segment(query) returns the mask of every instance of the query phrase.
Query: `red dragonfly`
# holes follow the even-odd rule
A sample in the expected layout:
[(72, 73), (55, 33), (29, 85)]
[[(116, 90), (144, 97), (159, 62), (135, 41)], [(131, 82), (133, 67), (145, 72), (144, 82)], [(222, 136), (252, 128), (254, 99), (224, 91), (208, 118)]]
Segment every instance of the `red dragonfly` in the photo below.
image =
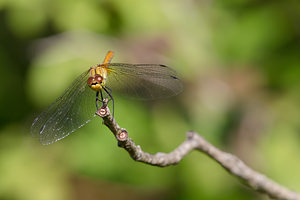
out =
[(90, 121), (94, 116), (99, 102), (102, 103), (104, 98), (108, 98), (113, 104), (114, 111), (114, 100), (112, 94), (113, 90), (134, 98), (139, 99), (148, 99), (148, 100), (168, 97), (176, 95), (182, 91), (183, 87), (174, 70), (164, 65), (156, 64), (136, 64), (114, 63), (110, 63), (113, 57), (113, 52), (109, 51), (106, 56), (103, 63), (93, 66), (88, 70), (84, 72), (77, 78), (73, 82), (64, 92), (60, 97), (36, 117), (31, 126), (31, 132), (32, 136), (40, 138), (40, 142), (44, 145), (48, 145), (64, 138)]

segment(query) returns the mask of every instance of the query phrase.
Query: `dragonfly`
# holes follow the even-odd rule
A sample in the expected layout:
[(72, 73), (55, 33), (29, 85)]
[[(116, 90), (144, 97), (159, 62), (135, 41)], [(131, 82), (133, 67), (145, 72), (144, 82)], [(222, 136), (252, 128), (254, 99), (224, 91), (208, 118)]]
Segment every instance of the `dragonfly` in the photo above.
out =
[(64, 92), (64, 93), (34, 119), (31, 128), (31, 135), (34, 137), (39, 137), (41, 144), (46, 145), (59, 141), (72, 133), (92, 120), (96, 116), (96, 112), (99, 108), (99, 103), (103, 103), (106, 98), (113, 103), (113, 114), (114, 112), (114, 99), (112, 93), (115, 91), (126, 96), (137, 99), (150, 100), (174, 96), (180, 93), (183, 89), (182, 83), (177, 76), (175, 71), (169, 67), (159, 64), (137, 64), (115, 63), (111, 63), (114, 53), (109, 50), (102, 64), (98, 64), (92, 67), (78, 76)]

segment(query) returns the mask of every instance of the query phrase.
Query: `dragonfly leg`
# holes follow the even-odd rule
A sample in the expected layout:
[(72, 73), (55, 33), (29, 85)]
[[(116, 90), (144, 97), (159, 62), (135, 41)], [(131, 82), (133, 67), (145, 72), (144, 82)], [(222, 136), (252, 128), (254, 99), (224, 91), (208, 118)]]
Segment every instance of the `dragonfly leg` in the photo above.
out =
[(102, 90), (100, 90), (101, 97), (101, 101), (103, 104), (103, 97)]
[(108, 102), (111, 101), (112, 101), (113, 107), (113, 118), (114, 116), (114, 100), (112, 95), (111, 94), (112, 90), (110, 88), (109, 91), (110, 89), (110, 93), (107, 89), (107, 87), (103, 87), (104, 90), (110, 98), (108, 101)]
[(98, 106), (99, 95), (99, 91), (97, 91), (96, 94), (96, 101), (95, 102), (97, 110), (99, 109)]
[[(96, 93), (96, 105), (97, 111), (99, 109), (98, 102), (98, 101), (102, 103), (103, 105), (103, 95), (101, 89), (100, 92), (98, 91)], [(99, 99), (99, 93), (101, 94), (100, 95), (101, 99)]]
[(112, 89), (106, 86), (104, 87), (107, 89), (111, 92), (112, 92)]
[[(106, 93), (107, 93), (105, 97), (103, 98), (107, 98), (110, 97), (109, 102), (111, 99), (111, 98), (109, 94), (110, 93), (112, 93), (112, 89), (108, 88), (110, 87), (105, 86), (105, 89), (107, 89)], [(108, 91), (110, 92), (107, 92)]]

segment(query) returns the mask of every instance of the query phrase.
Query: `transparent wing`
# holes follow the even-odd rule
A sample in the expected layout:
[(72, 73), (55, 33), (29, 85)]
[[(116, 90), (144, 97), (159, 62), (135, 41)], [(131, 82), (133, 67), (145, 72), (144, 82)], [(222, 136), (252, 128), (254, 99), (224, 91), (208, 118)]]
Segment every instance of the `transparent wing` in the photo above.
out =
[(115, 91), (125, 94), (127, 96), (139, 99), (155, 99), (173, 96), (178, 94), (182, 91), (183, 87), (174, 70), (164, 65), (154, 64), (132, 64), (114, 63), (109, 64), (103, 64), (103, 67), (106, 67), (108, 71), (108, 76), (106, 86), (110, 88)]
[(50, 144), (55, 142), (67, 136), (90, 121), (95, 115), (96, 110), (95, 101), (95, 92), (89, 88), (87, 83), (87, 79), (89, 75), (88, 70), (87, 72), (82, 73), (58, 99), (41, 113), (34, 121), (31, 128), (31, 132), (32, 136), (40, 138), (40, 142), (44, 145)]

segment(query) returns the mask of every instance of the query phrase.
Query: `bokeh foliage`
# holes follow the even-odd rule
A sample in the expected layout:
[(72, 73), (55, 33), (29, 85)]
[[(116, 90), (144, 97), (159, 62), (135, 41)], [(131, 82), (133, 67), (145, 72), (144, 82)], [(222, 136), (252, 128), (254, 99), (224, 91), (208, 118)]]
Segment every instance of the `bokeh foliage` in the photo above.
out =
[(237, 155), (254, 168), (296, 191), (300, 191), (299, 156), (300, 136), (299, 132), (300, 116), (300, 27), (300, 1), (268, 1), (244, 0), (188, 1), (90, 0), (0, 0), (0, 195), (1, 199), (136, 199), (265, 199), (243, 186), (209, 158), (195, 152), (185, 158), (179, 165), (162, 169), (134, 162), (129, 157), (126, 152), (118, 148), (111, 134), (98, 118), (62, 141), (49, 146), (40, 146), (37, 140), (30, 137), (29, 128), (34, 116), (58, 97), (74, 78), (90, 66), (101, 62), (108, 50), (115, 51), (114, 62), (142, 63), (161, 63), (174, 67), (182, 78), (186, 90), (180, 95), (171, 99), (147, 102), (127, 99), (116, 93), (116, 118), (120, 125), (126, 128), (136, 143), (148, 152), (170, 151), (183, 141), (187, 130), (193, 129), (221, 148)]

